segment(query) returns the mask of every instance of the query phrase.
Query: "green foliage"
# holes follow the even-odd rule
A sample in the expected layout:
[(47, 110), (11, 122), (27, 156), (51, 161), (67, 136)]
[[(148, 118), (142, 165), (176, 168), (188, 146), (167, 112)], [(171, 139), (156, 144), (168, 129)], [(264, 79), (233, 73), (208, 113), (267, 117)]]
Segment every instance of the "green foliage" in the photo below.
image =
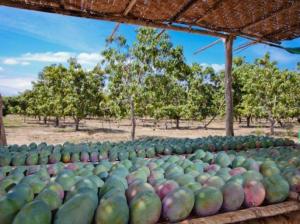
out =
[[(158, 30), (147, 28), (138, 28), (136, 39), (133, 43), (128, 43), (124, 37), (118, 36), (108, 40), (106, 49), (102, 53), (103, 59), (92, 71), (86, 71), (74, 58), (70, 59), (67, 67), (61, 65), (53, 65), (45, 67), (39, 75), (39, 79), (33, 83), (33, 89), (18, 96), (4, 98), (4, 114), (18, 114), (42, 117), (55, 117), (58, 122), (61, 117), (70, 116), (75, 120), (77, 130), (80, 121), (88, 116), (116, 118), (118, 119), (130, 117), (132, 122), (132, 137), (134, 138), (136, 117), (150, 117), (156, 120), (165, 119), (176, 119), (178, 128), (180, 119), (203, 120), (209, 118), (213, 119), (217, 116), (223, 116), (225, 112), (224, 87), (224, 71), (216, 72), (212, 67), (204, 67), (196, 63), (189, 65), (185, 60), (182, 47), (173, 45), (167, 33), (163, 33), (158, 39)], [(233, 59), (233, 94), (234, 114), (236, 118), (246, 117), (249, 124), (251, 118), (267, 118), (270, 122), (272, 128), (271, 133), (276, 122), (280, 122), (290, 118), (296, 118), (300, 116), (300, 62), (297, 63), (297, 67), (294, 71), (286, 70), (280, 70), (275, 62), (270, 60), (270, 55), (266, 53), (264, 57), (256, 59), (254, 63), (247, 62), (244, 58), (238, 57)]]
[[(76, 130), (78, 130), (79, 121), (88, 116), (98, 116), (102, 115), (101, 104), (104, 98), (103, 90), (104, 86), (104, 78), (102, 70), (97, 65), (93, 70), (89, 71), (84, 70), (81, 65), (77, 63), (76, 59), (71, 58), (69, 61), (69, 66), (65, 67), (62, 65), (53, 65), (45, 67), (39, 75), (37, 82), (34, 82), (32, 90), (24, 92), (18, 99), (20, 111), (24, 111), (25, 114), (35, 116), (41, 116), (46, 117), (53, 116), (58, 119), (64, 116), (70, 116), (74, 118), (76, 125)], [(23, 106), (23, 101), (26, 102), (26, 106)]]

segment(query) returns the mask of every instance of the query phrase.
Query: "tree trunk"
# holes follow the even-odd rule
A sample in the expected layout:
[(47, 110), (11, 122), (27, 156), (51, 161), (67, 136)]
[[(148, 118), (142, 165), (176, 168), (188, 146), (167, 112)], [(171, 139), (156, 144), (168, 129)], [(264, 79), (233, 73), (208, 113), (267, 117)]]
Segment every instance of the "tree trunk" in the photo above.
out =
[(179, 129), (180, 118), (177, 117), (176, 120), (176, 129)]
[(75, 120), (75, 131), (79, 131), (79, 127), (80, 119), (78, 118), (73, 119)]
[(132, 141), (135, 140), (136, 123), (135, 112), (135, 111), (133, 98), (131, 95), (130, 99), (130, 103), (131, 117), (131, 127), (132, 125), (131, 134), (131, 139)]
[(280, 125), (281, 129), (282, 128), (284, 127), (284, 123), (279, 119), (277, 121)]
[(45, 125), (46, 123), (47, 125), (47, 117), (45, 116), (43, 120)]
[(3, 118), (3, 102), (1, 94), (0, 95), (0, 147), (1, 145), (6, 146), (7, 144), (6, 136), (5, 132)]
[(40, 122), (41, 120), (41, 116), (39, 114), (38, 119)]
[(56, 117), (55, 120), (55, 127), (58, 127), (59, 125), (59, 117)]
[(247, 116), (247, 127), (250, 127), (251, 116)]
[(274, 132), (275, 126), (275, 120), (272, 118), (269, 119), (270, 123), (270, 131), (271, 135), (274, 135), (275, 131)]
[(242, 119), (239, 115), (238, 120), (240, 125), (242, 123)]
[(231, 37), (226, 38), (225, 43), (226, 55), (225, 74), (225, 91), (226, 111), (226, 115), (225, 119), (226, 125), (226, 136), (234, 136), (233, 123), (233, 104), (232, 85), (232, 73), (231, 75), (232, 69), (232, 53), (233, 37), (229, 36)]

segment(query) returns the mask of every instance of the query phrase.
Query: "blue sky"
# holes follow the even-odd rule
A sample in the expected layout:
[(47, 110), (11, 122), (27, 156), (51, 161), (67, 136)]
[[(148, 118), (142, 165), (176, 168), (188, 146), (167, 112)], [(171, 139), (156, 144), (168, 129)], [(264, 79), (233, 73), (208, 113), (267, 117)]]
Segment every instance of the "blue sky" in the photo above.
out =
[[(110, 35), (116, 23), (45, 13), (4, 7), (0, 6), (0, 92), (4, 95), (14, 95), (21, 91), (31, 87), (31, 82), (35, 80), (44, 66), (55, 63), (65, 63), (70, 56), (76, 56), (86, 69), (93, 67), (101, 58), (100, 53), (105, 47), (105, 38)], [(212, 37), (186, 33), (171, 31), (168, 32), (174, 45), (179, 45), (183, 46), (186, 59), (188, 63), (196, 62), (205, 65), (210, 65), (219, 70), (223, 68), (225, 60), (224, 55), (224, 45), (221, 43), (197, 55), (192, 55), (195, 50), (208, 44), (217, 39)], [(248, 61), (253, 61), (254, 58), (260, 57), (269, 51), (273, 60), (277, 60), (281, 68), (295, 69), (297, 63), (300, 59), (300, 55), (293, 55), (281, 50), (264, 45), (255, 45), (235, 55), (245, 56)], [(121, 25), (117, 33), (124, 35), (131, 43), (135, 38), (135, 31), (138, 26), (126, 25)], [(295, 40), (284, 42), (283, 46), (294, 47), (300, 47), (300, 38)], [(248, 41), (239, 37), (235, 42), (235, 47)]]

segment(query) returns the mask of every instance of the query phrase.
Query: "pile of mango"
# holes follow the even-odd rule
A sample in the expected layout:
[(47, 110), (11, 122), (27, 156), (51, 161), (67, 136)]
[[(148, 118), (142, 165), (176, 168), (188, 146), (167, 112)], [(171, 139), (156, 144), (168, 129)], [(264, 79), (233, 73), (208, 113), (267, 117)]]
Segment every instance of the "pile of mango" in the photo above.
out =
[(0, 167), (0, 224), (7, 224), (30, 224), (50, 223), (61, 224), (71, 223), (76, 224), (128, 224), (152, 224), (162, 222), (176, 222), (184, 220), (190, 217), (203, 217), (230, 211), (282, 202), (289, 199), (289, 195), (300, 193), (300, 151), (295, 147), (271, 147), (257, 149), (243, 150), (239, 152), (233, 150), (214, 152), (203, 149), (198, 149), (187, 155), (166, 155), (155, 158), (146, 159), (139, 157), (117, 161), (101, 160), (97, 163), (79, 162), (66, 164), (61, 162), (52, 164), (29, 166), (6, 166)]
[(0, 166), (14, 166), (52, 164), (59, 162), (67, 163), (84, 162), (88, 162), (97, 163), (105, 158), (111, 161), (120, 161), (129, 159), (131, 160), (137, 157), (144, 158), (153, 158), (160, 155), (170, 155), (172, 154), (181, 155), (193, 153), (199, 149), (206, 151), (215, 152), (225, 150), (236, 150), (240, 151), (255, 148), (265, 148), (277, 146), (287, 146), (294, 145), (293, 141), (286, 139), (278, 138), (274, 138), (266, 136), (255, 136), (251, 135), (249, 136), (226, 137), (214, 136), (194, 139), (156, 138), (145, 138), (134, 141), (122, 142), (109, 142), (87, 143), (75, 144), (67, 142), (61, 145), (48, 145), (45, 143), (38, 144), (34, 143), (27, 145), (11, 145), (7, 147), (0, 148)]

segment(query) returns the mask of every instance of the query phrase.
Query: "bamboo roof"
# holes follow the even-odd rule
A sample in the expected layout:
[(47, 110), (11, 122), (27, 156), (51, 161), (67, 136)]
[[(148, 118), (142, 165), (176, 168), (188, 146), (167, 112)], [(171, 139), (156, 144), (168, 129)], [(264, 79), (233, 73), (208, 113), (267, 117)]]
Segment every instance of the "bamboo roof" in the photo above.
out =
[(198, 33), (221, 37), (225, 37), (229, 35), (241, 36), (256, 40), (276, 43), (285, 40), (289, 40), (300, 37), (300, 0), (0, 0), (0, 5), (3, 5), (15, 7), (69, 15), (127, 23), (166, 29), (170, 29), (195, 33)]

